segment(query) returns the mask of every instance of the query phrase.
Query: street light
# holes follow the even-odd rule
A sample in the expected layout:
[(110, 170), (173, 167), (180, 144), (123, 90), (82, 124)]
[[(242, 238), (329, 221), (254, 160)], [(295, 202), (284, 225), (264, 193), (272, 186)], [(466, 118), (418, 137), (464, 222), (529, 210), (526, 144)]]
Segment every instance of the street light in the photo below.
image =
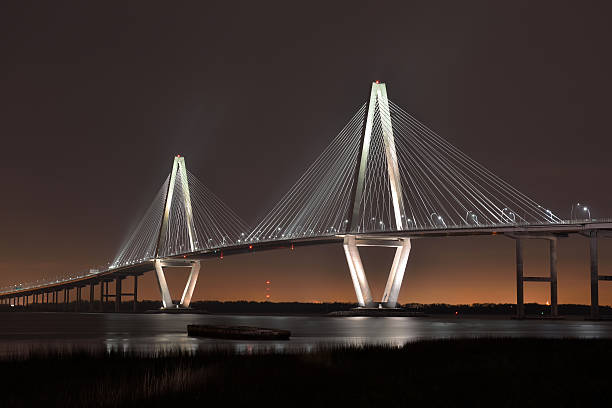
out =
[(479, 224), (477, 215), (472, 211), (467, 211), (465, 219), (466, 224), (469, 225), (473, 225), (478, 226)]
[(589, 220), (591, 219), (591, 215), (589, 207), (587, 205), (579, 203), (577, 203), (572, 206), (571, 210), (570, 217), (572, 221), (585, 220)]
[(512, 224), (516, 223), (516, 216), (514, 212), (507, 208), (504, 208), (502, 211), (502, 221), (503, 221), (507, 223), (512, 223)]
[(442, 216), (441, 216), (436, 213), (430, 213), (430, 218), (434, 227), (439, 228), (446, 228), (447, 226)]

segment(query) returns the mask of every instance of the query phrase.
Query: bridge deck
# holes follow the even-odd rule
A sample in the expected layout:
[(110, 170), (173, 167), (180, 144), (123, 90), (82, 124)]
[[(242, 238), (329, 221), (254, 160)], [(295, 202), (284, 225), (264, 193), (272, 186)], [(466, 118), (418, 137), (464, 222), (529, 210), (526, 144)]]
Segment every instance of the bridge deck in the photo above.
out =
[[(503, 235), (515, 238), (522, 236), (552, 235), (562, 237), (572, 234), (581, 234), (586, 235), (592, 230), (600, 231), (606, 236), (612, 236), (612, 220), (587, 222), (532, 225), (514, 225), (471, 227), (454, 227), (442, 229), (373, 232), (354, 234), (343, 234), (243, 243), (170, 256), (167, 260), (187, 262), (212, 258), (266, 250), (285, 249), (290, 249), (294, 247), (330, 244), (343, 242), (345, 235), (356, 235), (362, 238), (390, 239), (404, 237), (416, 239), (438, 237), (449, 237)], [(14, 296), (24, 296), (84, 286), (127, 276), (140, 275), (154, 269), (154, 260), (150, 260), (139, 263), (106, 270), (93, 274), (82, 275), (66, 280), (45, 283), (37, 286), (17, 288), (0, 293), (0, 298), (6, 298)]]

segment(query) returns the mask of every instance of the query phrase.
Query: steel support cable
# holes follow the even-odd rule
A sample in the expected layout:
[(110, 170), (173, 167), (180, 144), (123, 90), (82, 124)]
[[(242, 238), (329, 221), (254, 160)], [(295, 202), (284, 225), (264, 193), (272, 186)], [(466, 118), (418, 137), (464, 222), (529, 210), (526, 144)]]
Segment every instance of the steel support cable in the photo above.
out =
[(428, 133), (433, 139), (443, 145), (443, 148), (447, 149), (454, 154), (458, 155), (463, 160), (467, 162), (472, 167), (485, 174), (485, 177), (494, 180), (505, 187), (523, 200), (531, 205), (542, 209), (535, 213), (543, 217), (546, 221), (550, 222), (550, 218), (560, 223), (560, 219), (553, 214), (547, 212), (533, 200), (519, 191), (514, 187), (468, 156), (442, 138), (426, 126), (417, 120), (398, 106), (394, 104), (398, 113), (404, 116), (416, 126), (420, 128), (424, 132)]
[[(402, 163), (402, 158), (401, 143), (400, 146), (400, 159), (398, 159), (398, 165), (400, 169), (400, 175), (402, 174), (401, 170), (407, 166), (412, 167), (412, 171), (406, 171), (408, 178), (412, 183), (424, 206), (430, 208), (424, 208), (419, 211), (422, 215), (423, 221), (427, 224), (431, 224), (431, 220), (429, 214), (433, 212), (440, 212), (440, 204), (434, 205), (431, 201), (431, 199), (438, 201), (437, 197), (427, 183), (423, 183), (423, 177), (427, 176), (424, 169), (428, 166), (417, 166), (416, 163), (412, 164), (413, 159), (412, 155), (406, 155), (405, 162), (407, 163)], [(409, 188), (410, 183), (403, 183)], [(415, 220), (415, 223), (418, 224), (419, 220)], [(419, 176), (416, 180), (413, 176)], [(414, 219), (414, 208), (412, 210)], [(430, 193), (426, 193), (425, 189)]]
[[(403, 188), (402, 194), (405, 194), (405, 191), (403, 191), (407, 188), (410, 189), (410, 183), (402, 182), (402, 190)], [(401, 168), (403, 167), (403, 163), (400, 162), (402, 161), (398, 159), (398, 167), (400, 170), (400, 176), (401, 174)], [(414, 208), (413, 208), (411, 203), (408, 204), (411, 206), (411, 211), (413, 218), (417, 218), (414, 215)], [(412, 178), (411, 173), (407, 173), (409, 174), (409, 178)], [(412, 173), (415, 174), (419, 174), (416, 172)], [(415, 186), (415, 188), (419, 188), (417, 187)], [(410, 180), (413, 181), (414, 183), (414, 180)], [(417, 222), (416, 219), (415, 222)]]
[[(292, 220), (303, 208), (303, 196), (308, 195), (313, 188), (316, 188), (317, 183), (320, 183), (320, 179), (325, 176), (321, 176), (318, 174), (326, 169), (328, 163), (339, 162), (333, 153), (335, 151), (335, 147), (330, 150), (331, 154), (329, 154), (328, 160), (322, 161), (323, 166), (319, 166), (312, 174), (315, 175), (306, 185), (304, 189), (298, 191), (298, 194), (293, 194), (292, 199), (290, 202), (290, 209), (286, 206), (280, 207), (276, 213), (271, 218), (273, 221), (271, 226), (275, 229), (274, 234), (278, 234), (278, 228), (283, 229), (283, 227), (278, 227), (278, 225), (284, 225), (285, 220)], [(271, 233), (269, 228), (265, 232), (269, 234)], [(281, 219), (278, 218), (280, 212)]]
[[(204, 190), (205, 186), (200, 187), (194, 175), (188, 175), (190, 186), (190, 192), (193, 192), (192, 199), (192, 206), (194, 209), (194, 222), (198, 227), (196, 231), (199, 231), (198, 242), (202, 241), (206, 243), (206, 248), (211, 247), (210, 243), (213, 242), (213, 246), (218, 246), (223, 242), (224, 238), (230, 235), (238, 235), (234, 232), (229, 234), (228, 229), (235, 229), (235, 217), (231, 209), (221, 204), (221, 208), (216, 208), (217, 204), (208, 195), (208, 191)], [(225, 225), (221, 226), (217, 219), (222, 219)]]
[[(331, 183), (325, 183), (321, 182), (315, 189), (315, 191), (311, 194), (312, 198), (307, 202), (303, 209), (294, 220), (292, 224), (300, 224), (305, 219), (309, 219), (308, 223), (312, 224), (313, 217), (313, 213), (319, 214), (319, 219), (315, 221), (322, 225), (324, 229), (328, 229), (336, 223), (330, 219), (337, 219), (338, 213), (333, 212), (334, 208), (338, 206), (338, 196), (342, 195), (346, 181), (346, 171), (350, 166), (352, 161), (342, 156), (326, 173), (323, 177), (323, 180), (331, 180)], [(335, 193), (337, 190), (340, 194)], [(339, 166), (339, 170), (335, 169)], [(331, 200), (332, 204), (328, 204)], [(328, 228), (324, 228), (327, 224)]]
[[(492, 185), (490, 186), (496, 189), (497, 190), (498, 190), (501, 188), (497, 185)], [(501, 189), (501, 193), (505, 195), (506, 195), (506, 192), (502, 190)], [(490, 183), (489, 184), (488, 182), (486, 183), (490, 185)], [(480, 177), (479, 175), (476, 176)]]
[[(420, 185), (419, 172), (421, 171), (413, 161), (412, 155), (407, 155), (402, 161), (401, 157), (398, 164), (401, 173), (402, 169), (407, 176), (407, 178), (410, 183), (406, 183), (413, 196), (415, 193), (417, 199), (413, 208), (412, 206), (412, 201), (407, 196), (407, 199), (411, 206), (412, 215), (414, 220), (415, 226), (429, 224), (429, 219), (428, 214), (434, 211), (434, 207), (430, 201), (428, 196)], [(418, 200), (423, 205), (418, 207)], [(416, 209), (417, 214), (413, 213)], [(414, 189), (410, 189), (411, 185)]]
[[(332, 183), (321, 184), (317, 192), (313, 193), (313, 198), (308, 205), (310, 208), (309, 221), (310, 227), (313, 220), (319, 224), (318, 227), (323, 229), (327, 232), (338, 233), (341, 226), (341, 220), (338, 224), (338, 218), (344, 218), (342, 199), (345, 195), (346, 191), (346, 186), (350, 183), (349, 179), (353, 165), (355, 160), (348, 160), (344, 159), (337, 162), (340, 166), (340, 171), (330, 171), (326, 179), (331, 179)], [(317, 219), (313, 218), (318, 212), (322, 212), (321, 216)]]
[(246, 223), (228, 206), (224, 202), (202, 183), (192, 174), (187, 172), (189, 186), (191, 192), (193, 187), (192, 201), (197, 202), (196, 206), (192, 204), (194, 219), (197, 227), (196, 232), (201, 231), (197, 241), (203, 240), (208, 244), (209, 237), (214, 237), (219, 243), (223, 242), (224, 238), (230, 243), (235, 243), (245, 237), (246, 233), (249, 229)]
[(304, 194), (302, 190), (305, 185), (308, 190), (313, 184), (317, 182), (320, 167), (333, 159), (333, 152), (336, 151), (338, 142), (344, 139), (345, 135), (342, 131), (340, 136), (336, 138), (317, 160), (294, 186), (284, 198), (271, 212), (264, 221), (268, 220), (263, 226), (260, 222), (259, 229), (270, 237), (270, 228), (277, 228), (277, 225), (281, 223), (278, 217), (280, 212), (284, 218), (289, 218), (293, 216), (293, 211), (299, 211), (299, 208), (287, 208), (286, 204), (288, 201), (291, 206), (299, 206), (301, 197), (299, 195)]
[(319, 180), (321, 171), (321, 163), (325, 169), (325, 165), (337, 159), (337, 157), (332, 156), (329, 152), (334, 152), (343, 146), (338, 146), (339, 142), (346, 140), (346, 138), (351, 136), (352, 130), (359, 122), (358, 118), (362, 115), (365, 108), (364, 104), (339, 134), (309, 168), (306, 172), (264, 219), (259, 223), (249, 238), (259, 239), (262, 233), (266, 236), (270, 236), (270, 230), (275, 227), (279, 222), (287, 219), (289, 214), (293, 214), (292, 207), (287, 212), (287, 204), (295, 206), (304, 198), (300, 197), (304, 184), (310, 188)]
[[(461, 184), (461, 183), (465, 184), (467, 178), (463, 174), (461, 170), (457, 168), (452, 162), (447, 160), (442, 160), (445, 162), (445, 166), (439, 166), (449, 174), (446, 167), (452, 167), (459, 176), (456, 181)], [(491, 205), (495, 205), (489, 200), (488, 196), (479, 191), (470, 181), (468, 184), (475, 188), (471, 189), (466, 186), (466, 190), (471, 194), (475, 192), (476, 194), (480, 194), (483, 199), (490, 201)], [(416, 137), (412, 139), (418, 143), (422, 143), (422, 141)], [(487, 205), (481, 203), (484, 208), (490, 212), (491, 212)], [(498, 214), (502, 211), (500, 208)], [(474, 203), (470, 201), (473, 206)], [(475, 196), (474, 199), (478, 199)], [(485, 216), (484, 212), (482, 216)], [(491, 214), (494, 216), (496, 214)], [(452, 174), (449, 175), (452, 177)]]
[(440, 189), (439, 186), (445, 187), (438, 177), (438, 175), (432, 172), (431, 166), (429, 164), (431, 163), (426, 163), (420, 155), (413, 156), (419, 161), (423, 169), (429, 171), (431, 175), (436, 181), (435, 183), (427, 173), (423, 172), (423, 174), (427, 179), (428, 183), (425, 183), (425, 187), (429, 190), (432, 197), (436, 200), (437, 206), (440, 209), (436, 212), (439, 216), (440, 210), (444, 213), (449, 220), (453, 220), (451, 213), (447, 210), (447, 206), (440, 200), (440, 196), (447, 201), (447, 205), (450, 205), (450, 203), (444, 196), (444, 195)]
[[(457, 187), (456, 184), (461, 184), (461, 181), (454, 176), (448, 169), (451, 165), (445, 158), (433, 149), (428, 149), (428, 145), (418, 138), (410, 138), (413, 142), (412, 147), (417, 149), (417, 153), (427, 160), (428, 165), (424, 166), (430, 171), (454, 200), (462, 209), (464, 213), (468, 210), (463, 202), (456, 194), (460, 195), (473, 206), (475, 205), (465, 194), (462, 189)], [(409, 138), (403, 132), (401, 123), (396, 123), (394, 127), (400, 137), (397, 139), (400, 150), (407, 149), (409, 144), (406, 139), (406, 146), (403, 145), (403, 137)], [(463, 220), (463, 215), (457, 209), (446, 194), (441, 195), (449, 204), (460, 220)], [(434, 172), (431, 165), (437, 166)], [(451, 218), (456, 225), (457, 223), (451, 216)], [(445, 182), (439, 179), (438, 175), (442, 178)], [(465, 190), (470, 194), (469, 188)], [(411, 155), (407, 151), (406, 156)]]
[[(317, 171), (321, 161), (326, 158), (328, 152), (336, 148), (334, 145), (338, 140), (342, 141), (345, 135), (349, 123), (339, 135), (321, 155), (302, 177), (285, 196), (284, 199), (279, 202), (266, 218), (268, 218), (268, 224), (272, 220), (276, 220), (279, 211), (283, 211), (286, 207), (285, 203), (293, 198), (294, 191), (299, 191), (302, 187), (303, 181), (312, 178)], [(269, 226), (262, 223), (259, 224), (259, 229), (265, 230), (269, 233)], [(358, 113), (353, 117), (352, 121), (359, 116), (360, 112), (363, 111), (363, 106)], [(308, 183), (313, 183), (310, 179)]]
[[(413, 165), (410, 160), (406, 160), (409, 166), (413, 167), (412, 173), (419, 178), (415, 182), (416, 188), (424, 201), (425, 206), (421, 212), (425, 224), (432, 224), (430, 214), (436, 213), (439, 214), (442, 210), (446, 214), (443, 203), (440, 202), (434, 190), (430, 187), (433, 183), (423, 169), (423, 163), (416, 155), (410, 155), (411, 158), (417, 157), (421, 163), (421, 167), (415, 161)], [(400, 157), (408, 157), (400, 148)], [(420, 170), (421, 174), (418, 174)], [(428, 181), (423, 179), (428, 179)], [(435, 201), (435, 203), (431, 201)]]
[[(115, 267), (132, 263), (135, 259), (147, 257), (148, 251), (142, 253), (145, 242), (156, 244), (155, 239), (159, 230), (159, 223), (152, 221), (159, 212), (163, 212), (163, 204), (165, 201), (165, 196), (169, 179), (168, 177), (158, 191), (153, 201), (146, 211), (144, 215), (131, 233), (121, 246), (110, 267)], [(155, 211), (161, 205), (161, 211)], [(155, 226), (157, 226), (157, 231), (153, 231)]]
[[(338, 158), (336, 155), (330, 155), (331, 163), (342, 161), (347, 162), (349, 161), (345, 158), (346, 152), (350, 152), (351, 146), (349, 143), (345, 148), (344, 152), (342, 152)], [(309, 188), (301, 193), (305, 195), (307, 199), (309, 197), (311, 188), (315, 188), (316, 183), (320, 183), (324, 182), (325, 178), (324, 176), (318, 176), (314, 182), (313, 186), (309, 186)], [(295, 208), (296, 212), (299, 212), (302, 206), (301, 200), (300, 202), (296, 202)], [(352, 131), (347, 133), (348, 138), (349, 137), (356, 132)], [(318, 229), (322, 226), (318, 225), (313, 225), (313, 227)], [(343, 141), (340, 146), (341, 147), (347, 143)], [(326, 167), (322, 167), (323, 170), (319, 170), (323, 173)], [(347, 140), (350, 141), (351, 139)], [(309, 223), (312, 224), (312, 222)]]
[[(438, 174), (447, 182), (442, 184), (451, 196), (462, 209), (464, 215), (469, 210), (463, 201), (464, 200), (468, 202), (471, 207), (479, 208), (465, 193), (466, 192), (475, 199), (470, 189), (465, 186), (463, 190), (457, 186), (463, 184), (462, 180), (448, 170), (453, 167), (453, 164), (440, 155), (433, 149), (428, 151), (427, 145), (417, 138), (412, 138), (414, 148), (420, 148), (421, 155), (428, 159), (428, 163), (436, 165)], [(408, 147), (403, 145), (403, 141), (401, 137), (397, 139), (400, 150)], [(396, 124), (396, 128), (400, 136), (404, 136), (400, 124)], [(463, 221), (463, 215), (457, 211), (457, 209), (453, 207), (459, 219)], [(456, 193), (462, 196), (463, 200), (457, 197)], [(444, 198), (449, 199), (444, 194)], [(432, 173), (437, 173), (432, 170)], [(462, 174), (456, 173), (460, 176)]]

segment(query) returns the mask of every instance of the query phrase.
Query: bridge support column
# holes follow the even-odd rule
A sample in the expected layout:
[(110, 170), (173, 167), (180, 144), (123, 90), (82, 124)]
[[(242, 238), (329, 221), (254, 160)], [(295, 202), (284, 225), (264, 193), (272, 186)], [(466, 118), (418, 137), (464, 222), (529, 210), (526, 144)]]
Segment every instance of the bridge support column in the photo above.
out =
[(598, 260), (598, 236), (597, 231), (590, 231), (590, 270), (591, 292), (591, 304), (590, 315), (591, 319), (599, 319), (599, 310), (598, 289), (599, 283)]
[(136, 312), (137, 310), (138, 296), (138, 275), (134, 275), (133, 277), (134, 281), (133, 288), (133, 312)]
[(517, 302), (517, 318), (521, 319), (525, 317), (524, 304), (524, 296), (523, 273), (523, 260), (522, 243), (520, 237), (515, 240), (516, 269), (516, 286), (517, 296), (516, 294)]
[(123, 277), (117, 277), (115, 281), (115, 312), (119, 312), (120, 310), (121, 303), (122, 299), (121, 295), (122, 287), (122, 283)]
[(396, 248), (396, 251), (383, 296), (382, 303), (384, 307), (393, 308), (397, 307), (397, 302), (400, 290), (408, 260), (411, 248), (411, 244), (410, 239), (400, 239), (402, 245)]
[(94, 293), (95, 287), (95, 283), (91, 283), (90, 285), (89, 308), (90, 312), (93, 312), (94, 308), (95, 295)]
[[(357, 298), (360, 307), (374, 307), (378, 304), (380, 307), (393, 308), (397, 307), (397, 301), (411, 249), (411, 243), (409, 238), (388, 239), (372, 238), (374, 239), (362, 238), (358, 239), (354, 236), (348, 234), (344, 239), (344, 249)], [(374, 302), (359, 253), (358, 246), (396, 247), (394, 260), (389, 275), (383, 296), (381, 302)]]
[(75, 310), (78, 311), (80, 310), (81, 304), (81, 296), (82, 288), (81, 286), (77, 286), (76, 289), (76, 301)]
[(190, 274), (181, 299), (180, 307), (189, 308), (194, 289), (198, 278), (201, 265), (200, 266), (200, 261), (197, 261), (192, 264)]
[(359, 307), (374, 307), (371, 291), (366, 277), (354, 236), (345, 236), (343, 245), (346, 257), (357, 298)]
[[(516, 269), (517, 313), (516, 318), (521, 319), (525, 318), (524, 297), (524, 282), (548, 282), (550, 285), (550, 294), (551, 316), (558, 317), (557, 261), (557, 237), (553, 235), (526, 235), (524, 236), (510, 236), (515, 239)], [(549, 257), (550, 265), (549, 276), (524, 276), (522, 239), (544, 239), (549, 241)]]
[(551, 314), (554, 318), (558, 316), (558, 294), (557, 281), (558, 277), (557, 270), (557, 240), (552, 238), (549, 242), (549, 252), (550, 274), (551, 281), (550, 282)]
[(162, 267), (161, 260), (157, 259), (155, 261), (155, 268), (158, 286), (161, 294), (163, 308), (170, 308), (174, 306), (172, 300)]
[(100, 312), (104, 312), (105, 293), (105, 283), (106, 282), (102, 281), (100, 283)]

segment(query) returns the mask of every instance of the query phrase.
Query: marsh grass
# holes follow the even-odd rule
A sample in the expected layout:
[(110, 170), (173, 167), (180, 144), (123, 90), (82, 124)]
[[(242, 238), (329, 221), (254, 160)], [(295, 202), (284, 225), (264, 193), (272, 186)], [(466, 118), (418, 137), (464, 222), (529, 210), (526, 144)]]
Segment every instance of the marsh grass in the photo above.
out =
[(612, 363), (612, 340), (487, 338), (483, 339), (443, 340), (415, 342), (399, 348), (379, 346), (351, 347), (325, 347), (311, 352), (297, 353), (259, 352), (252, 354), (234, 354), (225, 350), (188, 353), (176, 352), (149, 354), (95, 350), (67, 350), (7, 356), (0, 361), (0, 369), (3, 373), (1, 406), (51, 406), (74, 407), (163, 406), (180, 404), (184, 406), (372, 406), (383, 403), (394, 406), (593, 406), (605, 400), (612, 375), (609, 368)]

